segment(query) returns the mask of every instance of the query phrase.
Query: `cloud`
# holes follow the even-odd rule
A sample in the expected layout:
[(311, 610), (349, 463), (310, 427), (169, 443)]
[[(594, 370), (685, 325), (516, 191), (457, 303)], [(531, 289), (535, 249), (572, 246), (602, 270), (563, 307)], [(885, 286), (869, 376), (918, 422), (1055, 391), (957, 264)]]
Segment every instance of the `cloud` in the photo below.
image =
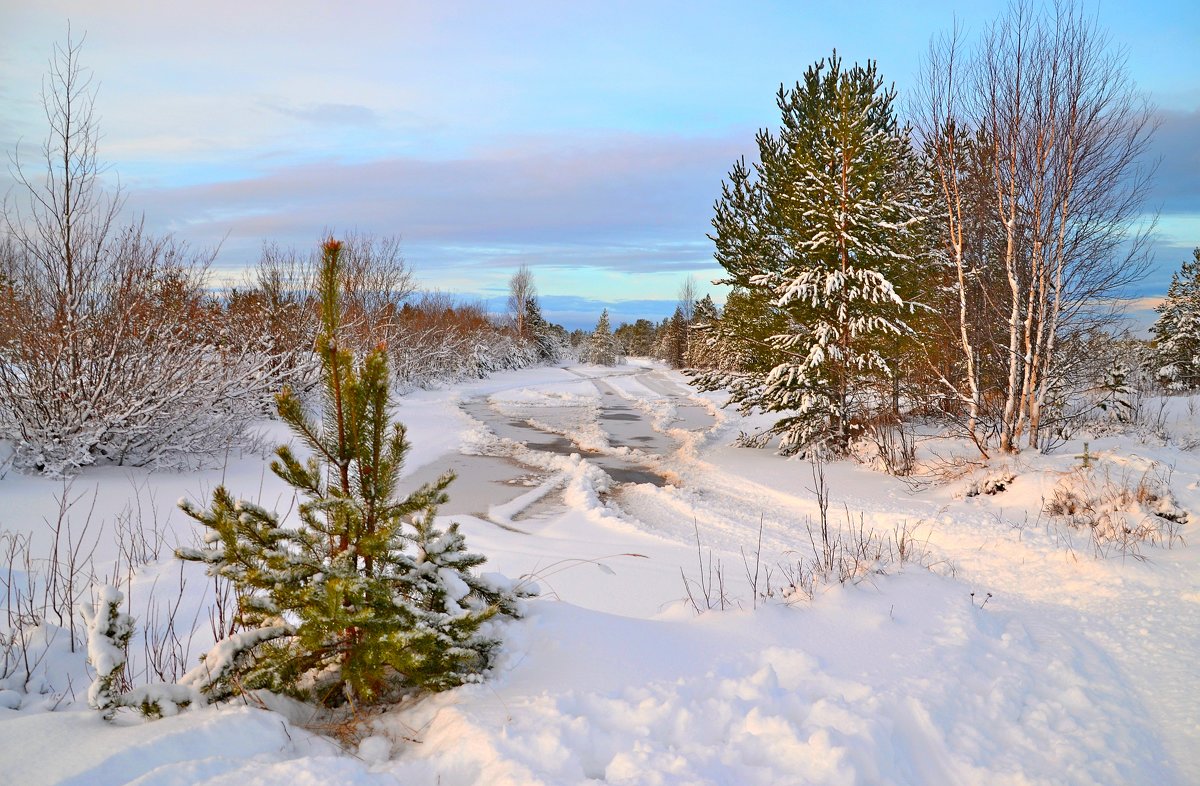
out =
[(1143, 338), (1150, 338), (1150, 331), (1159, 316), (1155, 309), (1165, 299), (1162, 297), (1135, 297), (1119, 302), (1123, 312), (1122, 325), (1131, 331), (1135, 336)]
[(263, 240), (308, 247), (327, 228), (402, 235), (407, 255), (423, 276), (509, 272), (523, 262), (545, 270), (587, 268), (617, 274), (680, 273), (711, 266), (711, 243), (706, 239), (713, 203), (729, 165), (750, 143), (750, 139), (623, 135), (591, 138), (523, 138), (473, 156), (447, 160), (395, 157), (365, 162), (324, 161), (283, 166), (237, 180), (129, 192), (129, 206), (145, 211), (148, 224), (202, 245), (224, 241), (224, 264), (238, 265), (252, 262)]
[(1160, 110), (1158, 114), (1160, 124), (1152, 140), (1151, 153), (1160, 159), (1150, 199), (1166, 213), (1200, 213), (1200, 111)]
[(322, 126), (346, 126), (373, 127), (381, 124), (382, 119), (378, 113), (366, 106), (352, 104), (330, 103), (321, 103), (302, 106), (288, 106), (267, 102), (263, 106), (282, 115)]
[(1130, 298), (1123, 301), (1124, 308), (1135, 311), (1152, 311), (1158, 307), (1166, 298), (1157, 296), (1151, 297), (1142, 297)]

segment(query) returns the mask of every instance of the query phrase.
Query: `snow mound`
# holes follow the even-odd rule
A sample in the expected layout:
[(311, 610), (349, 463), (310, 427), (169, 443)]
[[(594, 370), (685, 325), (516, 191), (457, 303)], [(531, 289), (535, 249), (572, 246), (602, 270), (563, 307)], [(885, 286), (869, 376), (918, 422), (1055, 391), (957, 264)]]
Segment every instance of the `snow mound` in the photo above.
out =
[[(363, 768), (357, 761), (338, 756), (336, 746), (295, 726), (276, 713), (243, 706), (217, 709), (201, 709), (151, 722), (133, 721), (132, 725), (105, 723), (97, 713), (88, 710), (44, 713), (17, 713), (0, 711), (0, 738), (5, 748), (22, 751), (22, 756), (4, 756), (5, 769), (0, 780), (15, 784), (53, 783), (98, 786), (122, 784), (279, 783), (291, 784), (346, 782), (335, 774)], [(277, 765), (302, 757), (303, 767), (281, 767)]]
[(490, 686), (466, 688), (453, 699), (441, 697), (391, 719), (396, 729), (425, 728), (421, 745), (406, 746), (389, 770), (402, 782), (456, 784), (562, 784), (592, 781), (647, 784), (724, 783), (752, 784), (937, 783), (951, 784), (1171, 782), (1171, 773), (1161, 770), (1162, 750), (1105, 659), (1075, 633), (1031, 629), (996, 607), (977, 608), (964, 585), (923, 572), (886, 578), (886, 592), (865, 588), (834, 591), (810, 608), (771, 607), (680, 622), (620, 618), (554, 603), (541, 603), (525, 628), (526, 641), (507, 644), (512, 670)]

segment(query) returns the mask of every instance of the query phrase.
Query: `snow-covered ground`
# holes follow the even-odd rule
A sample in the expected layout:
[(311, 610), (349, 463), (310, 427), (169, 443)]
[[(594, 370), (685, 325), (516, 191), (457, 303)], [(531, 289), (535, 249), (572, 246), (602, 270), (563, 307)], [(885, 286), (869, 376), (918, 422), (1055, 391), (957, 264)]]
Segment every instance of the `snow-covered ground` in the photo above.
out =
[[(522, 621), (502, 625), (503, 653), (488, 680), (360, 719), (353, 744), (341, 748), (315, 732), (307, 709), (290, 703), (198, 709), (156, 722), (121, 716), (112, 724), (82, 706), (88, 677), (80, 654), (69, 652), (67, 633), (43, 632), (53, 640), (31, 679), (0, 693), (0, 783), (257, 783), (568, 784), (579, 783), (1200, 784), (1200, 569), (1193, 518), (1171, 548), (1142, 545), (1139, 554), (1095, 554), (1091, 538), (1039, 513), (1058, 485), (1079, 477), (1083, 442), (1070, 442), (1048, 457), (1028, 453), (961, 477), (915, 486), (846, 461), (826, 466), (832, 522), (883, 537), (914, 534), (918, 560), (851, 584), (818, 586), (813, 599), (780, 596), (789, 570), (814, 552), (807, 522), (819, 517), (812, 466), (765, 451), (731, 447), (734, 437), (763, 423), (718, 408), (720, 398), (692, 392), (682, 376), (651, 364), (531, 369), (445, 390), (412, 393), (398, 405), (414, 446), (406, 470), (413, 485), (451, 467), (460, 474), (441, 513), (459, 522), (472, 548), (489, 555), (489, 569), (535, 580), (542, 592)], [(44, 554), (65, 492), (75, 538), (90, 510), (96, 566), (106, 568), (118, 554), (114, 522), (140, 501), (143, 523), (156, 520), (166, 534), (159, 558), (132, 571), (130, 612), (145, 619), (169, 597), (177, 628), (198, 631), (187, 656), (192, 661), (213, 641), (204, 609), (211, 587), (200, 572), (169, 559), (169, 547), (192, 538), (191, 522), (172, 507), (181, 495), (202, 500), (216, 483), (283, 511), (292, 496), (255, 455), (241, 455), (212, 471), (187, 475), (147, 474), (112, 468), (88, 470), (71, 484), (10, 474), (0, 481), (0, 529), (31, 535), (33, 554)], [(1163, 477), (1181, 509), (1200, 513), (1200, 453), (1118, 435), (1089, 439), (1091, 476), (1136, 486), (1143, 477)], [(965, 496), (982, 478), (1016, 476), (1001, 493)], [(1192, 427), (1190, 411), (1175, 403), (1167, 424), (1179, 435)], [(926, 460), (953, 447), (933, 440), (921, 446)], [(759, 590), (770, 585), (775, 596), (756, 600), (751, 583), (757, 562)]]

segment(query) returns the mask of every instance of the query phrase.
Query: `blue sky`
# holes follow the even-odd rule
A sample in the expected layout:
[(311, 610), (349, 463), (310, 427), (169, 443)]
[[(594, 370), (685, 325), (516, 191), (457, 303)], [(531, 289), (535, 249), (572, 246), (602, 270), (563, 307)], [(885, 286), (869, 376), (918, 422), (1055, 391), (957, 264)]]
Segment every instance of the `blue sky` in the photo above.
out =
[[(406, 257), (424, 286), (501, 301), (508, 276), (522, 263), (530, 264), (551, 316), (575, 325), (595, 318), (590, 306), (615, 303), (622, 318), (668, 314), (683, 277), (690, 274), (704, 285), (718, 274), (705, 236), (721, 180), (737, 156), (754, 154), (754, 131), (778, 123), (773, 93), (835, 47), (848, 60), (877, 59), (882, 74), (905, 94), (931, 36), (958, 21), (974, 32), (1003, 9), (1004, 3), (922, 3), (696, 2), (226, 2), (77, 2), (0, 0), (0, 147), (33, 153), (46, 132), (37, 99), (51, 46), (65, 37), (67, 20), (87, 37), (83, 58), (100, 83), (101, 154), (149, 225), (202, 246), (222, 245), (216, 272), (232, 274), (255, 258), (264, 239), (307, 248), (328, 228), (402, 235)], [(1090, 4), (1128, 55), (1130, 74), (1157, 106), (1162, 123), (1154, 151), (1163, 161), (1149, 208), (1161, 210), (1156, 267), (1135, 296), (1163, 293), (1171, 273), (1200, 241), (1200, 15), (1194, 2)]]

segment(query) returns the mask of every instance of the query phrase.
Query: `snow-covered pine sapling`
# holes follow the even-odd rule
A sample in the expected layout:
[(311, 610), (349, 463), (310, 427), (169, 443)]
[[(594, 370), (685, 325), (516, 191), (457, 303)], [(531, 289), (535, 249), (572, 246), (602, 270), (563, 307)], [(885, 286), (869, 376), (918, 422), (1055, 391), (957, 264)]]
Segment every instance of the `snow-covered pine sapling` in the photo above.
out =
[(244, 673), (251, 661), (255, 649), (260, 645), (293, 633), (295, 629), (289, 625), (264, 626), (231, 633), (219, 642), (201, 658), (201, 662), (179, 680), (179, 685), (194, 691), (213, 700), (223, 700), (237, 693), (239, 674)]
[(215, 697), (245, 689), (266, 688), (305, 695), (327, 703), (380, 701), (414, 688), (443, 689), (471, 679), (487, 666), (494, 641), (479, 631), (484, 622), (497, 614), (515, 615), (519, 591), (472, 573), (485, 559), (467, 552), (456, 525), (441, 533), (433, 527), (434, 516), (454, 475), (449, 473), (402, 498), (395, 495), (399, 472), (409, 447), (403, 425), (389, 420), (390, 374), (386, 347), (379, 346), (358, 363), (339, 340), (341, 244), (331, 239), (324, 244), (319, 279), (322, 326), (316, 349), (321, 366), (322, 418), (316, 421), (287, 388), (276, 399), (279, 414), (311, 457), (302, 462), (288, 445), (278, 448), (271, 470), (301, 493), (297, 524), (284, 527), (276, 514), (246, 501), (236, 501), (223, 486), (216, 489), (208, 511), (183, 503), (184, 512), (207, 527), (203, 548), (178, 550), (179, 558), (207, 563), (210, 573), (231, 580), (237, 592), (242, 632), (218, 644), (199, 672), (184, 679)]
[(288, 677), (276, 674), (277, 663), (270, 657), (253, 658), (253, 650), (268, 642), (294, 634), (296, 628), (282, 618), (280, 611), (299, 599), (276, 597), (299, 589), (298, 579), (315, 576), (317, 567), (303, 565), (303, 556), (295, 555), (295, 547), (303, 543), (306, 533), (283, 530), (276, 514), (246, 501), (236, 501), (222, 485), (214, 490), (210, 509), (201, 511), (184, 498), (178, 505), (184, 512), (205, 526), (204, 547), (199, 549), (181, 547), (175, 551), (180, 559), (206, 563), (210, 574), (229, 580), (238, 592), (238, 627), (244, 629), (226, 637), (201, 659), (201, 664), (183, 677), (180, 683), (192, 685), (213, 700), (222, 700), (239, 692), (239, 686), (285, 689)]
[[(412, 519), (416, 556), (407, 580), (409, 591), (396, 601), (416, 624), (399, 634), (405, 641), (401, 664), (394, 664), (414, 683), (437, 690), (476, 680), (480, 666), (490, 654), (497, 642), (477, 635), (480, 622), (497, 613), (517, 617), (519, 592), (503, 577), (493, 574), (478, 575), (474, 570), (485, 562), (484, 556), (466, 551), (466, 541), (454, 522), (443, 532), (434, 525), (436, 508), (431, 507)], [(463, 642), (471, 645), (464, 649)]]
[(81, 610), (87, 634), (88, 661), (96, 673), (88, 692), (88, 706), (100, 711), (105, 719), (111, 719), (122, 703), (121, 682), (127, 655), (128, 646), (134, 630), (134, 619), (119, 610), (125, 596), (113, 586), (104, 586), (99, 589), (96, 603), (84, 603)]
[(99, 588), (96, 603), (84, 603), (81, 610), (87, 634), (88, 661), (96, 673), (88, 692), (88, 705), (100, 711), (106, 720), (111, 720), (120, 707), (134, 708), (148, 718), (159, 718), (177, 714), (180, 710), (203, 702), (202, 695), (187, 685), (171, 683), (153, 683), (122, 692), (123, 675), (126, 663), (129, 643), (135, 628), (135, 619), (119, 610), (125, 595), (111, 585)]

